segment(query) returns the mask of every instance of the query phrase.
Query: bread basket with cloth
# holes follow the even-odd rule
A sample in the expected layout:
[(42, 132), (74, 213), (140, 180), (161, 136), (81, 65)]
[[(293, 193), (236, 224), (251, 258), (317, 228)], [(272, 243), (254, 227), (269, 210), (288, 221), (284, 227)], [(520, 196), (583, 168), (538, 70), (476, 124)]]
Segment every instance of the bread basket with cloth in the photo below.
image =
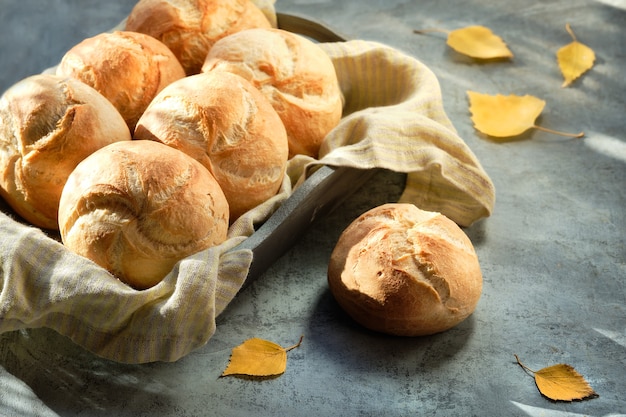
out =
[(260, 276), (273, 260), (278, 258), (320, 213), (332, 209), (345, 194), (359, 186), (366, 191), (368, 176), (379, 168), (407, 174), (407, 181), (401, 201), (444, 214), (461, 226), (467, 226), (491, 214), (495, 201), (495, 190), (491, 180), (472, 151), (460, 137), (444, 111), (439, 83), (433, 72), (417, 59), (387, 45), (361, 40), (347, 40), (322, 25), (301, 17), (277, 13), (272, 11), (277, 27), (316, 39), (335, 67), (344, 101), (341, 122), (324, 138), (318, 158), (296, 155), (289, 160), (286, 175), (278, 194), (238, 218), (229, 228), (227, 240), (221, 245), (199, 252), (180, 261), (160, 283), (144, 291), (131, 288), (94, 263), (69, 251), (54, 237), (20, 220), (5, 205), (0, 216), (0, 333), (43, 327), (50, 328), (97, 355), (122, 363), (142, 363), (158, 361), (175, 361), (206, 344), (216, 331), (216, 319), (247, 282)]

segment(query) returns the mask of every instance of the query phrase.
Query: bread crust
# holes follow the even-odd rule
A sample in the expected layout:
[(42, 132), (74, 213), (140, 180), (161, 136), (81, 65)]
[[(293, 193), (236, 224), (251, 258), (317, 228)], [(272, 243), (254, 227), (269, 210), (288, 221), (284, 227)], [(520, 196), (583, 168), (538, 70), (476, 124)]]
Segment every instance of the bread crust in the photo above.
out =
[(168, 46), (184, 67), (187, 75), (192, 75), (200, 72), (201, 67), (210, 48), (218, 39), (241, 30), (258, 27), (271, 27), (271, 24), (263, 12), (249, 0), (140, 0), (131, 11), (126, 22), (125, 30), (144, 33), (154, 37)]
[(228, 227), (228, 205), (221, 189), (211, 174), (200, 164), (182, 152), (153, 141), (132, 141), (113, 144), (96, 152), (79, 164), (69, 178), (62, 194), (59, 212), (60, 231), (63, 243), (69, 249), (92, 260), (132, 287), (139, 289), (149, 288), (159, 283), (180, 259), (221, 243), (226, 239)]
[(79, 162), (98, 149), (116, 141), (129, 141), (131, 137), (128, 127), (119, 113), (109, 101), (92, 88), (77, 80), (49, 74), (42, 74), (25, 78), (8, 89), (0, 99), (0, 194), (14, 210), (28, 222), (41, 228), (58, 230), (57, 218), (60, 196), (67, 178)]
[(125, 31), (116, 31), (111, 33), (102, 33), (84, 40), (66, 52), (56, 70), (57, 75), (76, 78), (89, 85), (109, 99), (122, 115), (132, 132), (137, 121), (150, 102), (165, 86), (185, 76), (185, 71), (176, 57), (165, 45), (153, 37), (140, 33)]
[(429, 335), (447, 330), (464, 320), (475, 310), (482, 291), (482, 275), (477, 256), (470, 240), (456, 224), (442, 214), (424, 211), (410, 204), (389, 203), (373, 209), (360, 216), (342, 233), (331, 256), (328, 271), (328, 280), (331, 291), (342, 308), (356, 321), (367, 328), (392, 335), (409, 336)]
[(317, 158), (321, 144), (325, 137), (339, 122), (342, 115), (343, 99), (334, 65), (326, 53), (317, 45), (303, 36), (279, 29), (258, 28), (241, 31), (223, 38), (216, 42), (210, 50), (202, 68), (202, 72), (217, 71), (229, 71), (244, 77), (260, 90), (278, 113), (286, 128), (289, 141), (290, 157), (301, 154)]
[(281, 186), (288, 162), (288, 145), (285, 129), (278, 115), (257, 89), (244, 79), (234, 74), (224, 72), (191, 75), (170, 85), (156, 97), (140, 119), (134, 134), (135, 139), (154, 140), (180, 150), (197, 160), (213, 174), (224, 192), (229, 203), (231, 221), (275, 195)]

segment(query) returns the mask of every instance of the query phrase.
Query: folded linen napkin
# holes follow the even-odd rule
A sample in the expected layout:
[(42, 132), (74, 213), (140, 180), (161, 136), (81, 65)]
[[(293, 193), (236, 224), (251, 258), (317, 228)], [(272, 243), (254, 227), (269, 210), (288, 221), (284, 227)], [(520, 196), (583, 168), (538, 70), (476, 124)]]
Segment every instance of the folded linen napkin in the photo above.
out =
[(131, 289), (94, 263), (70, 252), (57, 241), (35, 228), (22, 224), (5, 213), (0, 213), (0, 333), (21, 329), (48, 327), (64, 335), (93, 353), (118, 362), (139, 363), (158, 361), (175, 361), (207, 343), (216, 330), (215, 319), (236, 295), (246, 278), (254, 253), (238, 248), (238, 244), (254, 233), (255, 226), (267, 219), (319, 165), (384, 168), (407, 173), (408, 179), (402, 201), (411, 202), (424, 209), (442, 212), (461, 225), (468, 225), (491, 214), (496, 193), (491, 181), (472, 152), (458, 135), (444, 112), (439, 84), (433, 73), (419, 61), (395, 49), (378, 43), (362, 41), (348, 41), (320, 45), (332, 59), (336, 67), (345, 101), (344, 119), (327, 137), (318, 160), (306, 157), (295, 157), (290, 161), (289, 172), (278, 195), (240, 218), (230, 227), (228, 240), (220, 246), (203, 251), (180, 261), (161, 283), (150, 289), (141, 291)]

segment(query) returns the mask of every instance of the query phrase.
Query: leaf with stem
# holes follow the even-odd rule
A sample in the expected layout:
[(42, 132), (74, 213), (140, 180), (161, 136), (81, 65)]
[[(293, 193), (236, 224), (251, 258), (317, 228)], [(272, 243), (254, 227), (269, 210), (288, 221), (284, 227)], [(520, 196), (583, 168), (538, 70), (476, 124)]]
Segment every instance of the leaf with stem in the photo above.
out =
[(456, 51), (460, 53), (476, 59), (488, 60), (493, 59), (512, 58), (513, 54), (502, 39), (502, 38), (493, 33), (489, 28), (478, 25), (474, 25), (450, 31), (442, 29), (434, 29), (414, 30), (413, 32), (417, 34), (423, 34), (431, 32), (439, 32), (447, 34), (447, 45)]
[(526, 371), (533, 374), (537, 388), (546, 397), (555, 401), (564, 401), (581, 400), (598, 396), (581, 374), (578, 373), (572, 366), (565, 364), (559, 364), (551, 366), (534, 371), (522, 363), (517, 355), (514, 355), (519, 365)]
[(229, 364), (222, 374), (222, 376), (237, 375), (243, 375), (259, 377), (277, 376), (285, 372), (287, 361), (287, 352), (299, 347), (303, 339), (302, 335), (299, 341), (295, 345), (285, 348), (275, 343), (258, 338), (253, 338), (247, 340), (237, 347), (233, 348)]
[(531, 128), (562, 136), (578, 138), (585, 136), (583, 132), (575, 134), (557, 131), (536, 125), (536, 120), (545, 107), (545, 101), (530, 95), (521, 96), (513, 95), (491, 95), (468, 91), (471, 117), (476, 129), (483, 133), (496, 138), (506, 138), (520, 135)]
[(557, 60), (564, 79), (562, 87), (566, 87), (583, 74), (593, 67), (595, 59), (595, 53), (592, 49), (578, 41), (568, 22), (566, 29), (572, 39), (572, 42), (564, 46), (557, 51)]

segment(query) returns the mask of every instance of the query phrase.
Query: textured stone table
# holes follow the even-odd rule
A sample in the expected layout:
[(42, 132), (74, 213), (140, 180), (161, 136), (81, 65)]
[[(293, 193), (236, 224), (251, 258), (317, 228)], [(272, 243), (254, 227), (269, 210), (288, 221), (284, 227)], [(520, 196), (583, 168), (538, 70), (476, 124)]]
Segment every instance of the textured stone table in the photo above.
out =
[[(415, 56), (431, 68), (439, 78), (448, 115), (495, 182), (498, 200), (493, 215), (466, 230), (476, 246), (485, 279), (483, 296), (473, 317), (444, 334), (421, 338), (395, 338), (364, 331), (343, 314), (326, 288), (327, 259), (341, 230), (362, 211), (399, 197), (403, 176), (384, 171), (327, 217), (319, 219), (297, 244), (236, 298), (219, 320), (217, 332), (209, 344), (177, 362), (127, 366), (102, 360), (47, 329), (0, 334), (0, 414), (12, 416), (383, 416), (589, 416), (626, 415), (626, 100), (626, 3), (622, 0), (519, 1), (458, 0), (443, 2), (387, 0), (336, 1), (277, 0), (278, 11), (305, 15), (323, 22), (349, 37), (383, 42)], [(0, 7), (0, 90), (55, 63), (69, 47), (83, 39), (115, 26), (132, 8), (133, 0), (2, 0)], [(538, 123), (554, 129), (586, 133), (585, 139), (566, 139), (533, 130), (511, 143), (494, 143), (475, 131), (468, 115), (467, 89), (492, 94), (533, 94), (548, 102)], [(287, 372), (279, 378), (257, 381), (218, 377), (228, 362), (230, 349), (250, 337), (262, 337), (286, 346), (294, 343), (304, 334), (303, 346), (289, 353)], [(442, 34), (415, 35), (412, 29), (436, 27), (452, 29), (474, 24), (486, 25), (505, 38), (515, 55), (514, 61), (478, 64), (448, 49)], [(600, 397), (584, 402), (554, 403), (540, 396), (531, 377), (515, 364), (515, 353), (534, 369), (562, 362), (571, 364), (586, 377)], [(553, 54), (570, 39), (564, 28), (570, 22), (580, 41), (596, 49), (596, 66), (569, 88), (560, 88), (561, 77)]]

